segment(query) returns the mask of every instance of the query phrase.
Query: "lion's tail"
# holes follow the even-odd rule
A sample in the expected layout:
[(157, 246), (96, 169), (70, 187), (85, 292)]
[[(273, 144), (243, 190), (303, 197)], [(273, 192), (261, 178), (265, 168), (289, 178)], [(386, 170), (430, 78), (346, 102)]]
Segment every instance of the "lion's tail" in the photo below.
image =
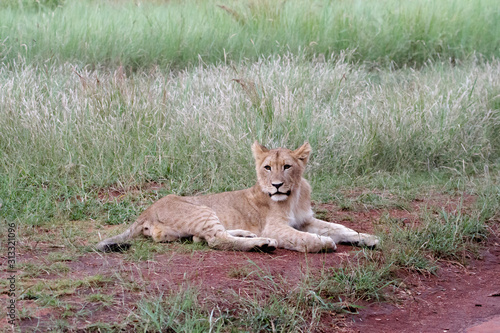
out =
[(130, 244), (126, 242), (140, 235), (143, 229), (142, 227), (144, 220), (141, 215), (126, 231), (120, 234), (102, 241), (96, 245), (97, 250), (104, 252), (121, 252), (126, 250), (130, 248)]

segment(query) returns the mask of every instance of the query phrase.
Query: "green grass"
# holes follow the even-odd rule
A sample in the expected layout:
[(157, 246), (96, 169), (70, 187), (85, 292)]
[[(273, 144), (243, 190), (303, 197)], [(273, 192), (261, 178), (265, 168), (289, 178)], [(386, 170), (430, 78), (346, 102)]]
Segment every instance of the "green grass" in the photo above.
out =
[(124, 66), (128, 68), (148, 68), (155, 65), (163, 67), (184, 68), (192, 65), (238, 62), (244, 59), (256, 60), (260, 57), (286, 53), (304, 54), (310, 58), (331, 56), (345, 50), (354, 50), (351, 60), (393, 66), (422, 65), (429, 60), (461, 61), (482, 54), (488, 59), (499, 57), (500, 11), (495, 0), (470, 1), (460, 0), (433, 1), (425, 0), (406, 2), (393, 0), (347, 1), (326, 1), (320, 0), (305, 2), (294, 0), (277, 2), (268, 0), (244, 1), (125, 1), (118, 3), (111, 1), (10, 0), (1, 2), (0, 59), (15, 67), (20, 58), (43, 67), (49, 62), (70, 62), (97, 67), (101, 65)]
[[(203, 295), (192, 287), (183, 288), (170, 294), (150, 297), (144, 299), (139, 303), (135, 321), (135, 329), (154, 332), (161, 332), (168, 330), (179, 332), (296, 332), (307, 331), (308, 327), (314, 327), (319, 319), (319, 312), (332, 309), (317, 295), (312, 291), (300, 288), (291, 290), (287, 289), (286, 282), (274, 281), (272, 276), (258, 276), (256, 281), (259, 286), (255, 288), (255, 294), (246, 296), (229, 295), (225, 302), (201, 301)], [(261, 293), (262, 283), (265, 284), (266, 294)]]
[(155, 255), (159, 253), (164, 253), (169, 251), (169, 248), (165, 244), (152, 242), (149, 238), (148, 240), (142, 240), (134, 241), (130, 251), (127, 251), (124, 255), (126, 259), (135, 262), (141, 261), (154, 260)]
[(219, 331), (223, 321), (216, 320), (212, 321), (212, 316), (201, 307), (198, 301), (196, 292), (192, 289), (178, 292), (169, 296), (160, 295), (149, 300), (145, 299), (138, 304), (138, 308), (137, 319), (140, 324), (136, 328), (142, 331), (161, 332), (168, 330), (176, 332), (196, 332)]
[(71, 295), (81, 288), (98, 288), (106, 285), (112, 282), (110, 278), (99, 275), (85, 277), (77, 280), (65, 278), (50, 280), (41, 280), (34, 284), (27, 280), (23, 281), (20, 293), (24, 299), (34, 299), (47, 298), (57, 300), (57, 297), (64, 295)]
[(114, 299), (112, 295), (103, 294), (99, 293), (95, 293), (95, 294), (88, 295), (86, 298), (87, 301), (90, 302), (100, 303), (106, 306), (108, 306), (112, 304)]
[(48, 260), (52, 262), (67, 262), (76, 260), (78, 257), (78, 255), (73, 254), (69, 253), (65, 253), (51, 252), (47, 257)]
[[(496, 62), (480, 65), (472, 63), (462, 66), (432, 65), (420, 71), (408, 70), (374, 72), (363, 66), (350, 65), (344, 58), (334, 58), (320, 65), (289, 55), (281, 58), (263, 59), (259, 65), (243, 64), (234, 69), (230, 66), (200, 67), (174, 74), (158, 69), (151, 72), (126, 75), (120, 72), (80, 70), (85, 85), (69, 65), (51, 67), (49, 75), (40, 67), (22, 66), (17, 71), (0, 70), (4, 85), (0, 97), (4, 102), (0, 108), (0, 194), (3, 204), (1, 214), (8, 220), (19, 218), (28, 225), (41, 225), (55, 219), (95, 219), (110, 224), (129, 222), (157, 195), (141, 194), (108, 202), (99, 198), (99, 189), (117, 186), (128, 188), (152, 181), (165, 185), (162, 193), (188, 194), (229, 190), (251, 186), (254, 180), (250, 144), (256, 139), (269, 146), (295, 147), (308, 140), (314, 149), (307, 177), (311, 179), (316, 189), (339, 186), (346, 177), (368, 176), (382, 171), (388, 174), (405, 173), (409, 176), (439, 172), (437, 176), (450, 178), (489, 173), (494, 179), (500, 159), (500, 113), (490, 92), (499, 90), (500, 65)], [(271, 122), (257, 110), (251, 92), (232, 79), (242, 77), (262, 92), (262, 103), (272, 106), (273, 117)], [(362, 199), (377, 204), (376, 197)]]
[[(306, 276), (303, 284), (292, 286), (279, 276), (275, 276), (249, 260), (250, 265), (246, 266), (244, 279), (252, 286), (248, 293), (240, 294), (230, 290), (223, 300), (204, 298), (203, 293), (192, 287), (183, 287), (168, 294), (163, 294), (144, 298), (140, 303), (131, 324), (137, 329), (154, 332), (169, 330), (180, 332), (303, 332), (316, 328), (324, 312), (356, 312), (358, 307), (348, 301), (339, 299), (339, 294), (350, 299), (368, 299), (372, 297), (381, 298), (381, 289), (393, 282), (384, 280), (387, 273), (374, 270), (360, 268), (356, 265), (338, 269), (331, 268), (322, 270), (321, 281), (316, 277)], [(241, 278), (239, 271), (236, 278)], [(361, 286), (357, 287), (361, 281)]]
[(386, 292), (385, 288), (396, 283), (395, 279), (391, 276), (391, 263), (384, 264), (374, 260), (367, 260), (368, 255), (362, 251), (354, 256), (354, 260), (340, 266), (327, 269), (323, 271), (321, 277), (316, 278), (316, 291), (326, 299), (333, 302), (344, 299), (354, 302), (361, 300), (381, 301), (386, 299)]
[(469, 258), (477, 255), (482, 242), (486, 240), (489, 233), (484, 219), (480, 218), (480, 210), (474, 210), (471, 214), (460, 213), (449, 213), (442, 210), (438, 213), (426, 212), (421, 213), (421, 225), (405, 226), (398, 219), (384, 218), (382, 223), (389, 228), (384, 237), (383, 250), (386, 256), (386, 261), (397, 267), (415, 271), (435, 273), (437, 260), (451, 260), (465, 264)]
[(58, 262), (47, 265), (42, 264), (38, 263), (27, 262), (17, 266), (18, 269), (22, 270), (22, 277), (33, 277), (43, 275), (48, 275), (52, 274), (63, 275), (69, 271), (68, 266), (64, 263)]

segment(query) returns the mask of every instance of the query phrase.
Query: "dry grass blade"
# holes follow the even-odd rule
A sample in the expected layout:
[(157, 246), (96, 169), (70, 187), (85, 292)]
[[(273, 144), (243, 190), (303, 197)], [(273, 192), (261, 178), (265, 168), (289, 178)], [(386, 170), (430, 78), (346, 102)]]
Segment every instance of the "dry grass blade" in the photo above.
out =
[(246, 24), (246, 20), (244, 17), (234, 10), (224, 5), (218, 5), (216, 6), (227, 12), (232, 17), (239, 23), (243, 25)]

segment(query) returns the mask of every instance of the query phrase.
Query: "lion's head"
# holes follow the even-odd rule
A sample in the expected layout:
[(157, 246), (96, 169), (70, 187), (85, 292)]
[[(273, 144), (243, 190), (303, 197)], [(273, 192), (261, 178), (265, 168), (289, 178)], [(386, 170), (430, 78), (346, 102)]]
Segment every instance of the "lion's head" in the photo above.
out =
[(258, 182), (263, 192), (270, 196), (273, 201), (282, 201), (287, 200), (290, 195), (292, 195), (301, 181), (303, 173), (311, 151), (311, 147), (307, 142), (297, 149), (293, 151), (285, 148), (279, 148), (270, 150), (256, 141), (252, 146), (253, 155), (255, 159)]

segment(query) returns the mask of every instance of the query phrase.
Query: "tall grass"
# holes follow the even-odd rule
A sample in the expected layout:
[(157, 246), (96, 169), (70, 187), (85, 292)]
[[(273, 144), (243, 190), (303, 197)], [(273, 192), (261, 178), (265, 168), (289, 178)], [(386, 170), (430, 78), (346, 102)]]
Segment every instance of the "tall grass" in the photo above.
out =
[(463, 0), (433, 1), (429, 0), (403, 1), (396, 0), (338, 1), (315, 0), (306, 2), (297, 0), (281, 1), (262, 0), (218, 1), (213, 0), (201, 1), (192, 0), (184, 1), (50, 1), (2, 1), (0, 15), (0, 61), (14, 65), (21, 57), (31, 63), (42, 64), (55, 61), (61, 63), (68, 61), (88, 65), (122, 65), (128, 68), (142, 68), (157, 65), (164, 67), (182, 68), (202, 62), (209, 64), (247, 59), (256, 60), (260, 57), (285, 53), (304, 54), (312, 58), (318, 54), (327, 58), (344, 50), (355, 50), (351, 60), (397, 66), (412, 65), (420, 66), (430, 59), (460, 61), (479, 53), (490, 59), (500, 56), (500, 9), (496, 0), (469, 1)]
[[(50, 219), (64, 212), (68, 199), (96, 197), (97, 189), (114, 184), (132, 186), (153, 180), (164, 184), (178, 193), (187, 194), (199, 191), (223, 191), (250, 186), (254, 181), (250, 144), (256, 139), (272, 147), (280, 146), (295, 147), (308, 140), (315, 150), (308, 170), (313, 176), (403, 171), (412, 172), (443, 170), (462, 175), (489, 172), (493, 177), (499, 161), (500, 110), (495, 102), (500, 91), (500, 64), (496, 62), (480, 65), (470, 63), (466, 66), (430, 65), (422, 70), (372, 71), (363, 66), (352, 66), (341, 56), (317, 64), (289, 55), (263, 59), (257, 64), (198, 67), (176, 73), (156, 69), (146, 72), (127, 74), (121, 69), (92, 71), (67, 64), (60, 66), (21, 65), (14, 70), (0, 67), (0, 196), (6, 203), (2, 212), (13, 218), (20, 215), (27, 220)], [(243, 89), (241, 82), (247, 82), (247, 89)]]

